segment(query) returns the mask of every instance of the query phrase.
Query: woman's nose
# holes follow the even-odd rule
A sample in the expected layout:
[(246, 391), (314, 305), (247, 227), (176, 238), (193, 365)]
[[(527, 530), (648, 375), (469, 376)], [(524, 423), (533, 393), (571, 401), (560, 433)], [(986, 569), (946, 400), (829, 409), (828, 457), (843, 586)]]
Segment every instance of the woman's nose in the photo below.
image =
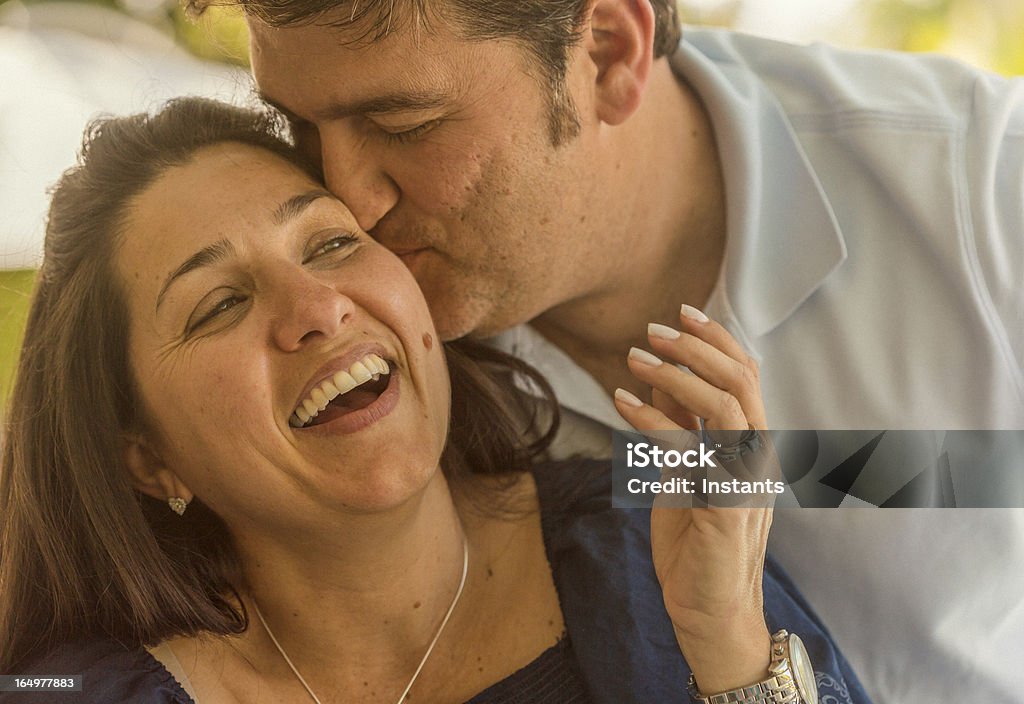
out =
[(354, 309), (354, 302), (329, 283), (318, 278), (313, 273), (301, 269), (291, 272), (278, 274), (273, 299), (273, 309), (271, 323), (271, 334), (274, 344), (283, 351), (292, 352), (318, 340), (329, 340), (338, 335), (350, 320)]

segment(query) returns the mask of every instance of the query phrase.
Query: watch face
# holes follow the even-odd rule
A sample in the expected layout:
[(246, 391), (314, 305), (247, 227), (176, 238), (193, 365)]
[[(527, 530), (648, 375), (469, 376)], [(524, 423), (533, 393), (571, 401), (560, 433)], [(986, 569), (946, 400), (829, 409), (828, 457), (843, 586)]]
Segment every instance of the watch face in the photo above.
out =
[(807, 653), (802, 642), (798, 636), (791, 634), (789, 638), (789, 656), (792, 673), (802, 701), (808, 704), (818, 704), (817, 688), (814, 673)]

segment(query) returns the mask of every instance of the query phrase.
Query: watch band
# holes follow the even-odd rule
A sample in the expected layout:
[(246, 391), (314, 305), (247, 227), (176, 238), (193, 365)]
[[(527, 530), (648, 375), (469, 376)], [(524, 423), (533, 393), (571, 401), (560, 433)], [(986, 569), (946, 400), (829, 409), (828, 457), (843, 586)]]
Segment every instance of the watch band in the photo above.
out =
[(707, 695), (699, 691), (694, 674), (689, 677), (688, 690), (691, 698), (695, 704), (804, 704), (791, 667), (788, 641), (790, 634), (783, 629), (772, 634), (771, 661), (769, 667), (771, 676), (764, 680), (747, 686), (723, 692)]
[(799, 695), (791, 674), (788, 669), (763, 681), (744, 687), (724, 692), (707, 695), (701, 694), (697, 688), (695, 678), (691, 675), (688, 686), (690, 697), (697, 704), (800, 704)]

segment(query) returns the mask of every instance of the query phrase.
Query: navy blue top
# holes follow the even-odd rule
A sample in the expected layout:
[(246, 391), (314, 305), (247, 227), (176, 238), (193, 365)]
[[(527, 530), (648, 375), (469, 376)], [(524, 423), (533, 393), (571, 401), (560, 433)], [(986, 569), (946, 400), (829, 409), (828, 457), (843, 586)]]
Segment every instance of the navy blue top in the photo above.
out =
[(512, 675), (495, 684), (473, 697), (467, 704), (589, 704), (593, 702), (581, 677), (569, 640), (566, 636), (530, 663)]
[[(649, 509), (611, 509), (611, 474), (606, 463), (587, 461), (569, 467), (544, 465), (535, 470), (548, 556), (560, 598), (563, 615), (579, 667), (595, 704), (687, 704), (690, 700), (685, 688), (691, 673), (678, 648), (651, 559)], [(866, 704), (871, 701), (851, 668), (816, 615), (778, 563), (768, 555), (763, 581), (766, 622), (771, 632), (784, 628), (801, 636), (815, 670), (820, 701), (832, 704)]]
[[(506, 704), (542, 701), (587, 704), (685, 704), (690, 701), (685, 689), (690, 673), (678, 647), (651, 561), (649, 509), (611, 509), (611, 475), (606, 462), (584, 461), (572, 464), (540, 465), (535, 470), (544, 539), (567, 630), (567, 638), (523, 669), (474, 697), (471, 704)], [(160, 663), (141, 647), (125, 647), (100, 637), (90, 642), (66, 645), (19, 674), (84, 675), (82, 694), (0, 695), (0, 702), (91, 704), (194, 704), (190, 698)], [(833, 704), (867, 704), (871, 701), (818, 618), (777, 563), (768, 556), (763, 583), (768, 629), (785, 628), (801, 636), (814, 666), (820, 698)], [(547, 699), (524, 698), (532, 688), (537, 695), (550, 689), (553, 679), (566, 685)]]

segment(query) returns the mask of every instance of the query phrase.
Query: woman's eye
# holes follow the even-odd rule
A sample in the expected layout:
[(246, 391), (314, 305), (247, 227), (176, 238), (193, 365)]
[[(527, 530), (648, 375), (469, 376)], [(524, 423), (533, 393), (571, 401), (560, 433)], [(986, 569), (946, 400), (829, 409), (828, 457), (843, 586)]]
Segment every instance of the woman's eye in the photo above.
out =
[(303, 264), (307, 264), (320, 257), (345, 249), (358, 242), (358, 236), (348, 233), (330, 237), (320, 242), (310, 249), (303, 259)]
[(186, 336), (191, 334), (201, 327), (246, 301), (246, 297), (236, 294), (232, 294), (219, 299), (210, 307), (201, 307), (195, 312), (188, 322), (186, 328)]

